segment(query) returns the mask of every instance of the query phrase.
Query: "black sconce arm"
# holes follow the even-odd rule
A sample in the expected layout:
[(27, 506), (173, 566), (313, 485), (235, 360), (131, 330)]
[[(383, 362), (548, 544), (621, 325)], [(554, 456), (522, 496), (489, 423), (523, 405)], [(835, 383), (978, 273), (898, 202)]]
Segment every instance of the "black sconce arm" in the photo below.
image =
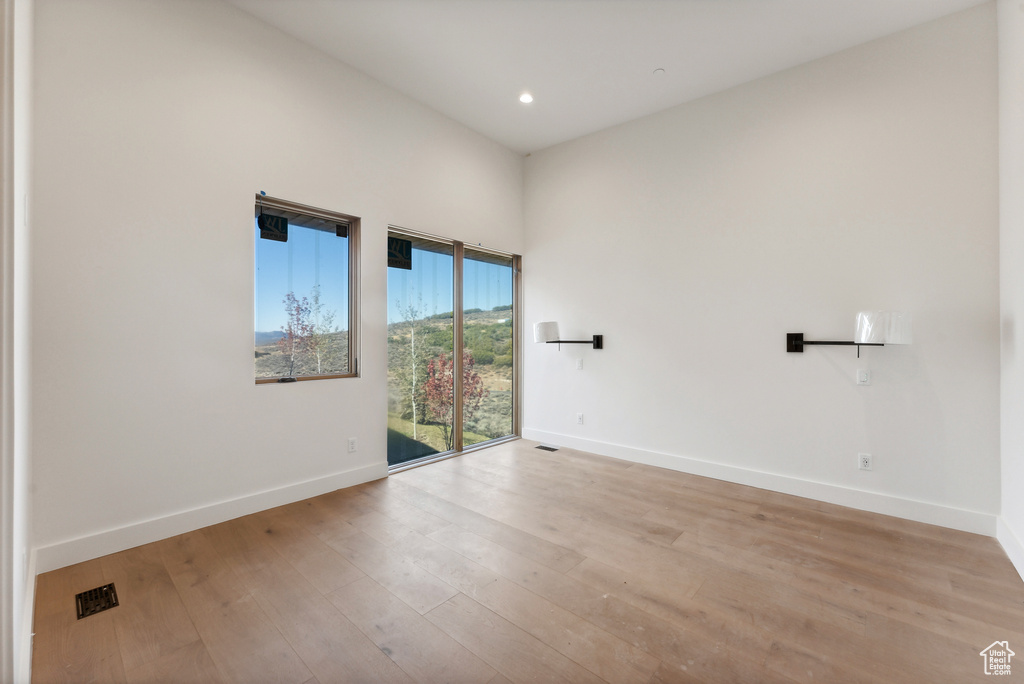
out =
[(547, 344), (592, 344), (594, 349), (603, 349), (603, 335), (593, 335), (592, 340), (548, 340)]
[(787, 346), (786, 351), (789, 353), (803, 353), (805, 345), (828, 345), (857, 346), (857, 356), (860, 357), (860, 346), (884, 346), (884, 343), (858, 343), (854, 341), (806, 341), (803, 337), (803, 333), (787, 333)]

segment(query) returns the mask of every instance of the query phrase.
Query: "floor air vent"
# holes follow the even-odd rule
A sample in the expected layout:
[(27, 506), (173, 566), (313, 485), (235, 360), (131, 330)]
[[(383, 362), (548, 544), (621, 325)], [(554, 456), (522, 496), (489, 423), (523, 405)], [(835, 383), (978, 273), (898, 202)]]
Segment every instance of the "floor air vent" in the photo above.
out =
[(77, 617), (80, 619), (119, 605), (115, 588), (113, 583), (80, 593), (76, 595)]
[(558, 450), (558, 447), (554, 446), (541, 444), (536, 447), (538, 449), (544, 450), (546, 451), (553, 452)]

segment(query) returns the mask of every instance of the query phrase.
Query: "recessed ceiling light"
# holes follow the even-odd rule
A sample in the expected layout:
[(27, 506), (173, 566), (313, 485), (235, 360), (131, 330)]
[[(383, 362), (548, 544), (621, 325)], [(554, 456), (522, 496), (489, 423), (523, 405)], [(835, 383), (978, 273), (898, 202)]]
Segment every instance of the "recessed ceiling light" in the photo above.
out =
[(529, 92), (525, 92), (520, 95), (519, 99), (521, 103), (528, 104), (533, 101), (533, 97)]

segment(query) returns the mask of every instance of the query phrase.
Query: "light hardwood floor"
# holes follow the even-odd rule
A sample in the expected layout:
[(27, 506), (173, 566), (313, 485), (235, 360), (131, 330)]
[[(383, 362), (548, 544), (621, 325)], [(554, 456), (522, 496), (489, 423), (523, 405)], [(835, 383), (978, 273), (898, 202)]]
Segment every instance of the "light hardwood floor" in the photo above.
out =
[[(994, 539), (564, 449), (551, 454), (517, 441), (41, 575), (38, 579), (33, 668), (35, 682), (457, 682), (986, 682), (980, 650), (999, 639), (1021, 654), (1008, 681), (1024, 681), (1024, 584)], [(114, 581), (121, 606), (76, 621), (74, 594)]]

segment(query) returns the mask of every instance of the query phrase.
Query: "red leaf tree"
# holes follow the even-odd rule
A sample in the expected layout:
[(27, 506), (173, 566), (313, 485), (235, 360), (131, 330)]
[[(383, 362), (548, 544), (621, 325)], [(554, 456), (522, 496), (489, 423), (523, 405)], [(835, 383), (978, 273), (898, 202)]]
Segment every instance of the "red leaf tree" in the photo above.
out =
[[(428, 363), (427, 378), (423, 386), (427, 409), (430, 417), (440, 425), (447, 450), (452, 450), (454, 446), (453, 419), (454, 399), (454, 359), (449, 359), (447, 355), (442, 354)], [(488, 394), (488, 390), (484, 388), (482, 379), (478, 373), (474, 371), (474, 361), (472, 353), (467, 349), (463, 349), (462, 376), (463, 414), (464, 422), (471, 420), (483, 400)]]

